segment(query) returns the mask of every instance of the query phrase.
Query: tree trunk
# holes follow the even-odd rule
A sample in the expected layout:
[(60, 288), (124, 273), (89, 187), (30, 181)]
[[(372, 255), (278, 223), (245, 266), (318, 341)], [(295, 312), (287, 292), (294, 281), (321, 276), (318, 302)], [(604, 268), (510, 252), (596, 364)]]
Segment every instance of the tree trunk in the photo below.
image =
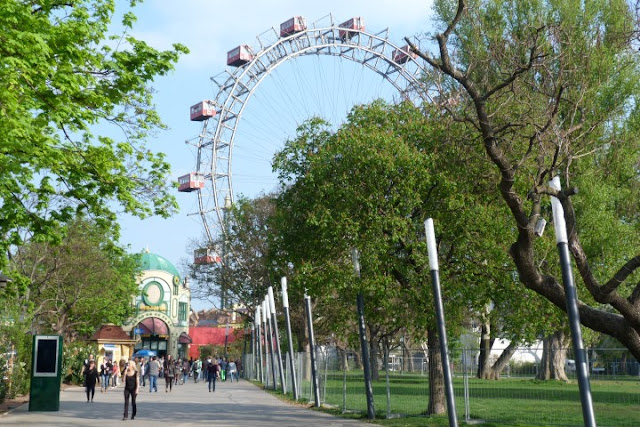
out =
[(427, 411), (427, 415), (442, 414), (446, 412), (445, 390), (444, 383), (444, 377), (440, 347), (437, 331), (435, 327), (431, 327), (428, 331), (428, 335), (427, 339), (428, 343), (429, 363), (429, 402)]
[(410, 345), (411, 343), (405, 338), (403, 345), (403, 352), (405, 361), (403, 368), (406, 372), (414, 372), (415, 368), (415, 362), (413, 357), (413, 353)]
[(568, 381), (565, 370), (567, 347), (569, 341), (568, 338), (562, 329), (543, 339), (543, 351), (541, 365), (536, 378), (540, 380), (555, 380)]
[(482, 325), (479, 352), (477, 375), (479, 379), (491, 379), (491, 362), (490, 357), (492, 345), (495, 340), (491, 336), (491, 327), (488, 320), (485, 319)]
[(371, 376), (371, 380), (375, 381), (379, 380), (378, 359), (379, 350), (380, 344), (376, 334), (375, 336), (372, 331), (371, 338), (369, 343), (370, 350), (369, 348), (370, 353), (369, 353)]
[(358, 351), (356, 351), (352, 354), (354, 354), (354, 367), (356, 370), (360, 370), (363, 369), (362, 361), (361, 357), (361, 353)]
[(341, 360), (342, 370), (347, 372), (349, 371), (348, 356), (347, 350), (346, 348), (344, 349), (340, 349), (341, 356)]
[(407, 351), (405, 341), (406, 343), (406, 338), (402, 336), (402, 341), (401, 345), (402, 351), (401, 368), (403, 372), (406, 372), (408, 368), (408, 361), (407, 357), (408, 353)]
[(511, 342), (507, 347), (507, 348), (503, 350), (501, 354), (493, 365), (489, 370), (487, 379), (491, 379), (498, 380), (502, 371), (507, 365), (517, 350), (517, 346), (515, 342)]

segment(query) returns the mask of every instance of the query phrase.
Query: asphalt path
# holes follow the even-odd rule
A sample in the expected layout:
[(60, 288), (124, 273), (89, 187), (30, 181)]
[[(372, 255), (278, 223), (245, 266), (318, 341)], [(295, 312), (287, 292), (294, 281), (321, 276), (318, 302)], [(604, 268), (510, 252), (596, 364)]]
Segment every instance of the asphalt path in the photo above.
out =
[(149, 393), (148, 385), (137, 396), (137, 414), (135, 420), (122, 420), (124, 408), (124, 394), (122, 385), (105, 393), (101, 393), (98, 386), (93, 402), (87, 403), (84, 388), (78, 387), (68, 388), (60, 392), (60, 410), (49, 412), (28, 412), (28, 403), (0, 417), (0, 425), (15, 426), (103, 426), (118, 423), (134, 426), (155, 426), (159, 424), (177, 426), (301, 426), (321, 427), (356, 426), (362, 427), (369, 424), (360, 421), (344, 419), (310, 409), (302, 405), (297, 405), (282, 401), (249, 382), (243, 380), (231, 382), (217, 382), (216, 392), (208, 392), (206, 383), (200, 382), (196, 384), (191, 380), (187, 384), (174, 386), (172, 392), (165, 392), (165, 384), (163, 379), (158, 379), (158, 392)]

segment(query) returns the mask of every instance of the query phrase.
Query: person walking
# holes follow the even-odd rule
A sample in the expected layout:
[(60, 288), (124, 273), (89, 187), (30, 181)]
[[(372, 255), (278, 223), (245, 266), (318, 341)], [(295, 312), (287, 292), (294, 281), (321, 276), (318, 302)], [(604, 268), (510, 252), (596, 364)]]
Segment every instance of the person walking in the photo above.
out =
[(103, 362), (100, 367), (101, 385), (101, 392), (107, 392), (108, 388), (110, 384), (111, 374), (112, 365), (109, 359), (105, 357), (103, 358)]
[(113, 368), (112, 377), (111, 388), (116, 388), (118, 385), (118, 378), (121, 371), (119, 370), (119, 366), (117, 363), (113, 363)]
[(142, 358), (140, 362), (140, 371), (139, 373), (142, 387), (146, 387), (147, 367), (148, 367), (146, 362), (144, 358)]
[(212, 358), (210, 355), (205, 361), (203, 364), (203, 369), (204, 381), (208, 381), (208, 376), (209, 366), (212, 362)]
[(93, 402), (94, 397), (95, 393), (95, 386), (99, 379), (99, 374), (94, 360), (90, 360), (88, 365), (84, 373), (84, 385), (86, 389), (87, 402)]
[(239, 358), (235, 360), (235, 361), (237, 369), (237, 378), (239, 378), (239, 376), (243, 375), (243, 367), (242, 360)]
[(82, 374), (84, 377), (86, 370), (87, 372), (90, 362), (92, 362), (93, 361), (95, 366), (95, 362), (94, 355), (92, 354), (90, 354), (88, 358), (84, 360), (83, 365), (83, 370)]
[(124, 377), (126, 369), (127, 362), (128, 361), (123, 358), (122, 357), (118, 363), (119, 367), (119, 383), (121, 383), (124, 381)]
[(174, 380), (174, 385), (178, 385), (181, 384), (181, 380), (183, 379), (183, 368), (182, 359), (180, 358), (176, 360), (174, 360), (175, 370), (175, 374), (176, 376)]
[(132, 421), (136, 415), (136, 398), (139, 391), (139, 378), (135, 363), (131, 359), (126, 369), (124, 379), (124, 411), (123, 420), (127, 420), (129, 404), (129, 397), (131, 397), (131, 405), (132, 409), (131, 416)]
[(221, 379), (224, 383), (226, 380), (227, 364), (226, 357), (225, 359), (224, 357), (220, 359), (219, 364), (219, 371)]
[(198, 359), (194, 361), (193, 366), (194, 373), (193, 374), (194, 380), (194, 384), (198, 382), (200, 378), (202, 367), (202, 362), (198, 357)]
[(182, 384), (186, 384), (188, 380), (190, 371), (190, 367), (191, 365), (189, 361), (185, 358), (183, 362), (182, 363), (182, 369), (183, 379)]
[(228, 377), (230, 380), (230, 382), (233, 382), (234, 376), (237, 382), (239, 381), (238, 374), (237, 366), (235, 362), (233, 361), (229, 361), (227, 367), (228, 373)]
[(209, 392), (215, 392), (216, 381), (220, 376), (220, 369), (215, 358), (207, 365), (207, 370), (208, 386)]
[(153, 356), (152, 360), (149, 362), (148, 367), (149, 378), (150, 392), (157, 391), (157, 380), (160, 370), (160, 365), (158, 361), (156, 356)]
[(171, 355), (167, 355), (164, 365), (165, 387), (165, 392), (172, 391), (173, 381), (176, 375), (176, 366), (174, 361)]

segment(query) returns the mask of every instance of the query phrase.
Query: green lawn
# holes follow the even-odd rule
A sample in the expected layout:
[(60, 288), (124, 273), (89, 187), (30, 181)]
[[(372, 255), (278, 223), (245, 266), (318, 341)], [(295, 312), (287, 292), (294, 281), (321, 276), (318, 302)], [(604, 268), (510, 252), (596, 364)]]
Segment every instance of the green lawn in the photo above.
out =
[[(485, 425), (583, 425), (579, 391), (576, 380), (568, 384), (554, 381), (544, 382), (527, 379), (512, 378), (490, 381), (469, 378), (469, 403), (470, 421), (485, 421)], [(395, 374), (390, 377), (390, 413), (401, 418), (387, 419), (387, 399), (385, 374), (381, 372), (381, 379), (373, 384), (377, 423), (392, 426), (433, 426), (448, 425), (446, 415), (428, 418), (424, 416), (427, 405), (428, 386), (426, 377), (419, 375)], [(601, 426), (640, 426), (640, 382), (638, 378), (630, 377), (624, 380), (612, 380), (600, 379), (590, 381), (597, 424)], [(367, 412), (362, 374), (352, 370), (347, 377), (346, 410), (354, 413), (348, 416), (360, 417)], [(341, 413), (343, 406), (343, 373), (326, 375), (326, 385), (323, 377), (321, 385), (325, 392), (324, 402), (336, 408), (334, 412)], [(460, 424), (464, 424), (465, 414), (463, 378), (456, 377), (454, 381), (457, 415)], [(308, 381), (303, 381), (302, 396), (308, 399), (311, 395)]]

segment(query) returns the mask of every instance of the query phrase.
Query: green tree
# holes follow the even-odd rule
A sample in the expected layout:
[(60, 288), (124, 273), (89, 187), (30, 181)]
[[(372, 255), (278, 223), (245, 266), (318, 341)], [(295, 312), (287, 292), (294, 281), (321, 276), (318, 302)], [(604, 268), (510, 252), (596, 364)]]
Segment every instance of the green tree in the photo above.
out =
[(99, 224), (82, 219), (78, 219), (68, 226), (67, 234), (59, 244), (43, 242), (30, 242), (19, 248), (12, 262), (13, 271), (28, 280), (28, 284), (22, 292), (13, 285), (7, 289), (21, 310), (20, 316), (31, 319), (29, 330), (33, 333), (53, 333), (63, 335), (67, 342), (77, 338), (88, 338), (101, 324), (108, 323), (122, 324), (129, 318), (133, 310), (132, 299), (138, 291), (137, 278), (139, 267), (139, 255), (128, 255), (124, 250), (113, 243), (113, 236)]
[(193, 291), (198, 297), (221, 301), (226, 299), (229, 308), (234, 302), (246, 307), (252, 317), (257, 304), (261, 303), (267, 293), (267, 288), (274, 285), (274, 272), (270, 263), (274, 258), (270, 252), (270, 226), (269, 222), (274, 210), (274, 195), (263, 195), (252, 199), (240, 197), (226, 214), (227, 224), (227, 233), (218, 244), (219, 254), (222, 258), (220, 263), (214, 263), (190, 266), (190, 274), (194, 281)]
[[(302, 126), (296, 139), (287, 143), (284, 150), (276, 156), (275, 167), (286, 187), (279, 198), (277, 231), (283, 241), (279, 243), (296, 270), (294, 282), (317, 300), (317, 315), (331, 320), (331, 330), (339, 336), (355, 336), (354, 320), (356, 295), (361, 292), (365, 297), (367, 326), (374, 380), (377, 376), (379, 347), (402, 332), (411, 334), (421, 341), (430, 340), (431, 384), (442, 384), (436, 329), (433, 316), (430, 280), (424, 241), (424, 218), (431, 216), (450, 226), (439, 230), (439, 242), (445, 264), (444, 275), (451, 280), (445, 291), (449, 320), (461, 316), (461, 308), (469, 304), (474, 294), (461, 291), (460, 285), (474, 280), (474, 273), (460, 265), (473, 258), (473, 250), (459, 244), (455, 231), (462, 223), (455, 224), (454, 214), (472, 198), (455, 190), (455, 182), (447, 178), (447, 172), (458, 163), (452, 155), (450, 166), (439, 165), (438, 131), (419, 109), (408, 103), (392, 106), (377, 102), (368, 106), (354, 107), (343, 127), (333, 134), (321, 120), (313, 119)], [(428, 411), (437, 414), (445, 410), (443, 390), (433, 386)], [(355, 279), (350, 252), (353, 247), (360, 249), (361, 279)], [(463, 260), (456, 268), (449, 262)], [(453, 195), (445, 199), (444, 194)]]
[[(441, 121), (466, 124), (466, 135), (457, 142), (458, 147), (482, 148), (488, 161), (472, 179), (494, 186), (509, 212), (512, 244), (507, 248), (522, 283), (561, 309), (566, 311), (565, 295), (558, 268), (549, 266), (547, 236), (539, 240), (534, 233), (534, 227), (540, 216), (549, 216), (549, 195), (557, 196), (563, 204), (569, 235), (569, 248), (577, 269), (580, 318), (585, 326), (616, 338), (640, 358), (640, 289), (637, 278), (640, 256), (635, 256), (639, 242), (637, 205), (633, 201), (638, 199), (638, 97), (640, 82), (636, 44), (637, 26), (634, 5), (623, 0), (610, 2), (561, 0), (555, 1), (460, 1), (439, 0), (435, 2), (436, 22), (440, 29), (434, 37), (438, 47), (435, 53), (418, 52), (434, 68), (431, 77), (441, 103)], [(561, 176), (564, 191), (553, 191), (547, 183), (555, 175)]]
[[(169, 191), (166, 179), (170, 167), (162, 154), (155, 154), (145, 147), (147, 138), (163, 126), (153, 105), (151, 84), (155, 77), (168, 74), (181, 53), (188, 52), (184, 46), (175, 43), (172, 50), (160, 51), (127, 34), (111, 36), (109, 30), (115, 7), (115, 0), (42, 1), (4, 0), (0, 9), (0, 182), (0, 251), (5, 254), (15, 245), (20, 245), (25, 235), (39, 241), (60, 240), (64, 233), (60, 224), (67, 222), (78, 212), (86, 212), (100, 222), (117, 229), (114, 207), (119, 206), (126, 212), (142, 217), (152, 214), (167, 215), (175, 210), (177, 204)], [(136, 17), (128, 11), (122, 20), (126, 32), (132, 28)], [(0, 270), (7, 264), (3, 255), (0, 259)]]

